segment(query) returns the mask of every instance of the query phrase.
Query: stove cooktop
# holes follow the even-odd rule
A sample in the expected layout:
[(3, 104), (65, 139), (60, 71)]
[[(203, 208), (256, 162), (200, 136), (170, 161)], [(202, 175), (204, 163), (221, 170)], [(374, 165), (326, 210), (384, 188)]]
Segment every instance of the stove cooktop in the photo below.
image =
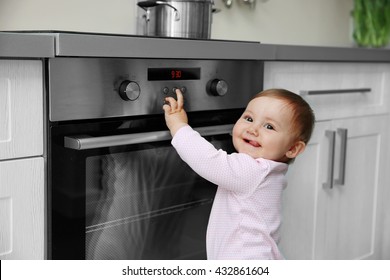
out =
[(224, 39), (196, 39), (192, 38), (172, 37), (164, 37), (152, 36), (148, 36), (133, 34), (112, 33), (94, 32), (77, 31), (67, 30), (18, 30), (12, 31), (14, 30), (4, 31), (5, 32), (19, 33), (34, 34), (71, 34), (75, 35), (98, 36), (111, 36), (118, 37), (141, 38), (152, 38), (167, 39), (182, 40), (205, 41), (227, 42), (244, 43), (253, 43), (258, 44), (261, 42), (255, 41), (232, 40)]

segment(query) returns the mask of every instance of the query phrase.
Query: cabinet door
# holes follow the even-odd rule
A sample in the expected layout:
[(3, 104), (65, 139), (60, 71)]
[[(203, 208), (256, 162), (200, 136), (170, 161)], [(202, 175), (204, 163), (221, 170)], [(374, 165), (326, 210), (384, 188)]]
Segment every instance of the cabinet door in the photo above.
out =
[[(380, 186), (386, 182), (386, 157), (388, 150), (386, 127), (387, 116), (373, 116), (362, 118), (356, 118), (324, 122), (317, 122), (312, 139), (305, 152), (297, 158), (295, 163), (290, 166), (288, 173), (289, 184), (284, 192), (283, 203), (283, 222), (281, 230), (282, 237), (280, 247), (287, 259), (373, 259), (378, 258), (378, 249), (382, 247), (381, 236), (381, 223), (382, 217), (377, 216), (378, 195), (381, 191)], [(342, 135), (338, 129), (345, 129), (347, 133), (344, 171), (340, 173), (341, 167)], [(344, 184), (339, 182), (344, 172)], [(334, 146), (332, 142), (332, 131), (334, 135)]]
[(283, 217), (281, 231), (281, 241), (279, 246), (286, 259), (314, 259), (316, 236), (315, 237), (316, 221), (316, 213), (318, 192), (322, 187), (322, 182), (326, 182), (327, 169), (329, 165), (330, 142), (329, 138), (325, 136), (325, 132), (331, 129), (331, 122), (317, 122), (314, 129), (312, 137), (303, 154), (299, 155), (296, 159), (294, 163), (290, 165), (287, 175), (288, 179), (288, 185), (283, 194), (283, 201), (282, 205)]
[(0, 160), (32, 156), (43, 155), (43, 91), (42, 68), (42, 62), (38, 60), (27, 61), (23, 60), (0, 60)]
[[(382, 169), (385, 158), (387, 141), (385, 141), (386, 129), (386, 117), (382, 116), (340, 120), (332, 122), (333, 130), (346, 129), (347, 135), (345, 159), (345, 170), (341, 171), (342, 156), (340, 154), (341, 148), (336, 145), (334, 172), (334, 183), (333, 188), (323, 188), (319, 191), (317, 211), (317, 241), (316, 258), (323, 259), (357, 259), (376, 258), (375, 239), (377, 228), (377, 196), (382, 175), (387, 171)], [(336, 135), (336, 143), (342, 143), (339, 135)], [(344, 175), (344, 183), (339, 181)]]
[(0, 259), (44, 259), (44, 160), (40, 157), (27, 159), (0, 161)]

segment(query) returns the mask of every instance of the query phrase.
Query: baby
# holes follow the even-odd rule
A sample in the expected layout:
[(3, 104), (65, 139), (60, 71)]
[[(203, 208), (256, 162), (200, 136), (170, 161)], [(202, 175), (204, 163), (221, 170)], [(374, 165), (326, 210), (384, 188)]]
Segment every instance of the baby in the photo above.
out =
[(244, 112), (233, 127), (232, 140), (237, 153), (228, 154), (222, 150), (218, 150), (189, 126), (186, 112), (183, 108), (184, 102), (183, 96), (180, 90), (176, 90), (177, 100), (171, 97), (166, 97), (166, 103), (163, 107), (166, 123), (173, 137), (172, 144), (182, 159), (199, 175), (218, 186), (217, 192), (212, 207), (207, 230), (207, 259), (284, 259), (277, 245), (280, 239), (279, 232), (281, 221), (281, 199), (282, 191), (287, 185), (285, 175), (289, 165), (299, 154), (303, 152), (311, 136), (315, 119), (314, 114), (308, 103), (298, 95), (283, 89), (270, 89), (257, 94), (248, 104)]

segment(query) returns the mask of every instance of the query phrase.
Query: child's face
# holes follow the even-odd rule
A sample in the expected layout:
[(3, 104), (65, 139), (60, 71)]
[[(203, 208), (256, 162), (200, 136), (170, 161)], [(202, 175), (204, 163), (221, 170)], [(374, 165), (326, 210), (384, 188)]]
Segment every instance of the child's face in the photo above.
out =
[(250, 101), (244, 113), (236, 123), (233, 129), (233, 143), (236, 150), (241, 153), (245, 153), (254, 158), (262, 158), (282, 162), (286, 162), (290, 159), (298, 155), (292, 151), (292, 146), (297, 142), (296, 138), (292, 132), (292, 112), (283, 100), (265, 96), (256, 98)]

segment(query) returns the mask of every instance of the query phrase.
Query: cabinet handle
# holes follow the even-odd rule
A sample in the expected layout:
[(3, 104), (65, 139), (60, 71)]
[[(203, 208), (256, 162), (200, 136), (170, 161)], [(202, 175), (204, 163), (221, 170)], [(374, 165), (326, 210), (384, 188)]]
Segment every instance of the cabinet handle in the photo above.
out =
[(331, 94), (352, 93), (360, 93), (371, 92), (371, 88), (357, 88), (353, 89), (338, 89), (320, 90), (301, 90), (299, 91), (300, 95), (312, 95)]
[(337, 132), (341, 137), (340, 150), (340, 159), (339, 174), (339, 178), (335, 180), (335, 183), (340, 185), (344, 185), (345, 179), (345, 174), (346, 158), (347, 142), (347, 138), (348, 130), (343, 128), (339, 128), (338, 127)]
[(335, 131), (328, 130), (325, 132), (325, 136), (329, 138), (330, 142), (330, 146), (328, 160), (329, 158), (328, 165), (328, 171), (327, 180), (324, 184), (323, 182), (323, 188), (327, 188), (332, 189), (333, 187), (334, 166), (334, 162), (335, 144), (335, 138), (336, 134)]

